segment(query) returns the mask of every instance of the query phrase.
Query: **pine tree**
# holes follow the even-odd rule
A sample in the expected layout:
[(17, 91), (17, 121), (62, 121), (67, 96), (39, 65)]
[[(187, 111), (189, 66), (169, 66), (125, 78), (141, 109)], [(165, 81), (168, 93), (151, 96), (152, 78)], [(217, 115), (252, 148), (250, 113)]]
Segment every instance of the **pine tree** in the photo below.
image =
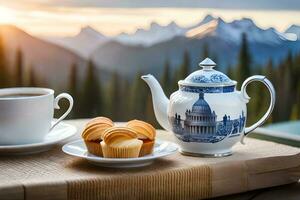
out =
[(283, 84), (284, 86), (283, 80), (284, 68), (283, 64), (284, 65), (283, 61), (279, 63), (278, 63), (276, 67), (274, 67), (273, 76), (272, 75), (275, 84), (274, 85), (276, 93), (276, 104), (273, 112), (272, 113), (273, 118), (273, 122), (276, 122), (281, 120), (282, 116), (280, 112), (281, 112), (281, 107), (283, 107), (278, 105), (280, 105), (283, 103), (284, 103), (282, 98), (277, 98), (280, 96), (284, 96), (283, 89)]
[(121, 79), (117, 71), (114, 71), (110, 81), (108, 93), (109, 99), (108, 103), (110, 110), (110, 116), (113, 120), (118, 121), (122, 120), (122, 107), (126, 105), (121, 104), (124, 99), (122, 95), (122, 90)]
[(198, 62), (200, 62), (206, 58), (210, 57), (209, 47), (208, 43), (204, 43), (203, 48), (203, 52), (201, 60)]
[(16, 72), (16, 86), (18, 87), (22, 87), (24, 83), (23, 78), (24, 74), (23, 73), (23, 54), (20, 48), (18, 48), (16, 54), (15, 68)]
[(268, 78), (269, 79), (271, 80), (273, 77), (272, 78), (273, 70), (273, 63), (272, 59), (268, 59), (270, 60), (268, 62), (264, 73)]
[(229, 78), (233, 80), (235, 80), (235, 76), (234, 69), (232, 66), (228, 66), (227, 68), (227, 72), (226, 73)]
[[(258, 117), (261, 117), (266, 111), (269, 106), (270, 96), (269, 92), (265, 86), (261, 83), (257, 82), (254, 82), (252, 87), (251, 90), (253, 97), (251, 100), (255, 101), (255, 108), (254, 108), (252, 116), (255, 121), (257, 121)], [(267, 65), (264, 67), (260, 67), (260, 71), (257, 72), (257, 74), (264, 74), (269, 78), (272, 72), (272, 61), (269, 61)], [(271, 123), (273, 120), (272, 113), (271, 112), (271, 116), (268, 118), (266, 123)]]
[(146, 116), (145, 120), (150, 123), (155, 127), (157, 128), (161, 128), (157, 121), (155, 116), (154, 111), (152, 100), (152, 96), (150, 92), (149, 92), (146, 99)]
[(300, 72), (300, 53), (298, 53), (298, 54), (294, 56), (293, 61), (292, 71), (293, 79), (294, 80), (293, 83), (295, 86), (296, 88), (298, 85), (299, 82), (300, 84), (300, 78), (299, 80)]
[(33, 66), (32, 65), (29, 69), (29, 79), (28, 86), (31, 87), (37, 87), (37, 82), (36, 77)]
[[(300, 80), (298, 77), (297, 81), (298, 80), (296, 84), (297, 87), (296, 92), (297, 90), (296, 94), (297, 93), (295, 100), (295, 103), (297, 107), (296, 110), (297, 108), (297, 118), (299, 121), (300, 117)], [(300, 75), (300, 55), (299, 53), (296, 57), (295, 55), (294, 64), (294, 69), (295, 67), (293, 74), (294, 72), (294, 75), (299, 77)]]
[[(300, 118), (300, 80), (297, 86), (297, 91), (296, 104), (295, 102), (296, 106), (296, 111), (297, 115), (296, 113), (298, 121)], [(299, 73), (298, 75), (300, 75)]]
[(86, 75), (86, 77), (84, 81), (82, 95), (82, 100), (80, 104), (81, 112), (80, 111), (81, 117), (87, 118), (94, 117), (103, 113), (103, 104), (102, 93), (101, 88), (99, 83), (100, 81), (100, 76), (97, 76), (97, 73), (94, 64), (92, 60), (89, 60)]
[[(251, 74), (251, 67), (250, 69), (251, 61), (251, 56), (249, 50), (246, 32), (241, 35), (241, 41), (237, 68), (236, 72), (235, 77), (238, 83), (237, 82), (237, 87), (241, 87), (241, 86), (245, 79), (249, 77)], [(257, 120), (257, 114), (258, 98), (257, 96), (260, 91), (259, 91), (258, 87), (261, 86), (256, 82), (250, 85), (252, 86), (247, 88), (247, 91), (250, 97), (252, 97), (251, 100), (248, 105), (249, 112), (248, 116), (247, 125), (251, 124)]]
[(177, 71), (176, 69), (174, 73), (171, 73), (171, 81), (170, 85), (171, 91), (175, 91), (178, 90), (178, 84), (179, 78), (178, 80), (179, 74), (178, 76), (179, 72), (179, 68)]
[(297, 90), (297, 86), (299, 78), (299, 71), (300, 73), (299, 64), (298, 66), (295, 64), (297, 60), (297, 57), (292, 54), (291, 50), (289, 50), (286, 61), (286, 66), (289, 70), (290, 73), (289, 76), (290, 81), (291, 85), (290, 91), (293, 99), (297, 98), (296, 97), (296, 93), (291, 91), (295, 91)]
[[(294, 86), (293, 86), (295, 82), (294, 81), (292, 78), (292, 55), (289, 53), (282, 67), (283, 67), (284, 73), (282, 74), (281, 75), (283, 79), (283, 82), (281, 87), (280, 90), (282, 90), (282, 94), (285, 96), (278, 96), (279, 103), (281, 100), (282, 102), (282, 104), (280, 113), (280, 117), (282, 121), (285, 120), (289, 120), (292, 109), (293, 102), (292, 104), (292, 102), (295, 98), (295, 93), (293, 90)], [(280, 101), (279, 99), (280, 97)]]
[(149, 92), (146, 84), (140, 78), (142, 73), (137, 73), (136, 77), (132, 85), (131, 92), (130, 108), (132, 115), (132, 117), (139, 119), (145, 119), (145, 115), (146, 101), (147, 96), (148, 92)]
[(300, 118), (300, 82), (299, 80), (297, 86), (296, 84), (295, 97), (295, 102), (294, 100), (293, 105), (292, 107), (290, 119), (293, 120), (299, 120)]
[[(266, 88), (261, 84), (256, 88), (256, 90), (258, 90), (256, 98), (259, 98), (258, 104), (256, 108), (256, 113), (260, 116), (264, 115), (265, 109), (260, 109), (262, 108), (267, 108), (269, 104), (270, 95)], [(270, 58), (266, 66), (267, 67), (261, 67), (261, 69), (262, 69), (260, 74), (264, 74), (271, 82), (274, 82), (274, 75), (273, 62)], [(274, 117), (274, 113), (271, 113), (271, 116), (268, 118), (267, 123), (271, 123), (272, 122)]]
[(1, 33), (0, 34), (0, 88), (8, 87), (9, 85), (9, 74), (7, 68), (7, 64), (5, 54), (5, 50), (3, 40)]
[(273, 112), (273, 121), (280, 121), (289, 120), (291, 116), (293, 101), (295, 101), (295, 92), (290, 88), (292, 88), (294, 83), (291, 79), (291, 66), (292, 59), (291, 55), (287, 55), (286, 59), (284, 59), (277, 67), (273, 68), (277, 70), (273, 73), (277, 75), (271, 76), (276, 79), (273, 82), (276, 92), (276, 103), (275, 108)]
[(217, 64), (218, 64), (218, 55), (215, 53), (214, 52), (211, 56), (212, 60)]
[(177, 69), (173, 75), (172, 84), (171, 89), (172, 87), (171, 91), (175, 91), (178, 90), (178, 81), (181, 80), (185, 79), (189, 74), (190, 66), (190, 60), (189, 56), (188, 51), (185, 50), (184, 53), (183, 57), (183, 61), (178, 70)]
[(130, 106), (129, 108), (130, 102), (130, 87), (129, 83), (127, 79), (123, 79), (122, 82), (122, 86), (120, 90), (119, 89), (122, 98), (121, 99), (123, 100), (119, 101), (121, 106), (120, 111), (120, 120), (123, 121), (128, 121), (132, 119), (131, 117)]
[(74, 101), (74, 105), (72, 111), (70, 115), (71, 118), (78, 118), (80, 115), (80, 104), (79, 106), (80, 99), (80, 95), (78, 95), (79, 91), (77, 81), (77, 67), (76, 63), (73, 63), (71, 66), (70, 70), (69, 81), (69, 94), (73, 97)]
[(164, 67), (164, 71), (161, 79), (161, 83), (162, 87), (164, 90), (166, 95), (169, 96), (171, 93), (171, 83), (170, 70), (170, 66), (168, 61), (166, 61)]
[(189, 75), (190, 63), (190, 59), (188, 51), (185, 50), (184, 53), (183, 57), (183, 61), (179, 69), (179, 71), (177, 79), (180, 80), (184, 79), (185, 78)]
[(244, 33), (243, 33), (240, 47), (239, 58), (237, 69), (237, 73), (236, 76), (239, 87), (243, 82), (243, 81), (251, 75), (251, 67), (250, 69), (251, 62), (251, 58), (248, 46), (247, 37), (248, 36)]

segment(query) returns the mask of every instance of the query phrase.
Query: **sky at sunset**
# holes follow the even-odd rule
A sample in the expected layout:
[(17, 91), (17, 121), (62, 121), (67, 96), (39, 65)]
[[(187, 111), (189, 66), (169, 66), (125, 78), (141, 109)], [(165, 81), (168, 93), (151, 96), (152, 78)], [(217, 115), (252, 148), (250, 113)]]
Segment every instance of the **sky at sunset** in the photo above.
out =
[(32, 34), (46, 36), (63, 36), (74, 35), (84, 26), (89, 25), (106, 35), (115, 35), (124, 32), (132, 33), (138, 28), (147, 28), (151, 22), (155, 21), (160, 24), (165, 25), (173, 21), (182, 26), (187, 26), (192, 25), (198, 22), (207, 14), (211, 14), (216, 17), (220, 16), (226, 21), (248, 17), (252, 18), (260, 27), (265, 28), (272, 26), (276, 28), (280, 31), (284, 31), (289, 25), (294, 24), (300, 25), (300, 5), (299, 1), (293, 0), (280, 0), (276, 1), (264, 0), (245, 1), (229, 0), (218, 1), (214, 0), (188, 0), (184, 1), (174, 0), (159, 1), (157, 0), (149, 1), (139, 0), (97, 0), (0, 0), (0, 24), (13, 24)]

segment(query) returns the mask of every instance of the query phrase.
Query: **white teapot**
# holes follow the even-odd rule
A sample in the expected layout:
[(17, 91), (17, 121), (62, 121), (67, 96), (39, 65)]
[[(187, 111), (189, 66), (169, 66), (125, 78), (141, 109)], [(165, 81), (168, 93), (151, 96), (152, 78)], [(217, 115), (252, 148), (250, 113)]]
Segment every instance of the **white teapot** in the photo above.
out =
[[(265, 122), (273, 110), (275, 102), (275, 91), (273, 86), (269, 80), (264, 76), (258, 75), (252, 76), (245, 80), (241, 87), (241, 91), (236, 90), (236, 81), (231, 80), (224, 74), (212, 68), (216, 65), (211, 59), (207, 58), (199, 64), (203, 69), (193, 72), (186, 79), (178, 81), (179, 89), (170, 96), (170, 100), (166, 97), (158, 81), (151, 74), (142, 76), (142, 79), (147, 83), (151, 90), (155, 116), (160, 125), (165, 129), (173, 132), (182, 154), (197, 156), (219, 157), (231, 155), (232, 153), (231, 147), (239, 141), (243, 142), (243, 137)], [(267, 111), (261, 119), (250, 127), (245, 127), (247, 112), (246, 104), (248, 103), (250, 98), (246, 92), (247, 85), (254, 81), (259, 81), (265, 84), (270, 93), (270, 105)]]

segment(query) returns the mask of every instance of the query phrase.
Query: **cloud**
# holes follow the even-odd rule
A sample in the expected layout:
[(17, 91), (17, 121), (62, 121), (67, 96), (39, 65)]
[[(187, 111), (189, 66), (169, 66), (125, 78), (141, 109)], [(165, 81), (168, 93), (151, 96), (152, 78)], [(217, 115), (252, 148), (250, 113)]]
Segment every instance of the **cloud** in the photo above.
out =
[(97, 7), (120, 8), (156, 8), (161, 7), (184, 8), (206, 8), (229, 9), (241, 9), (272, 10), (300, 10), (300, 0), (253, 0), (249, 1), (237, 0), (150, 0), (152, 1), (146, 0), (0, 0), (1, 4), (19, 7), (24, 7), (37, 6), (44, 7), (42, 6), (55, 7)]

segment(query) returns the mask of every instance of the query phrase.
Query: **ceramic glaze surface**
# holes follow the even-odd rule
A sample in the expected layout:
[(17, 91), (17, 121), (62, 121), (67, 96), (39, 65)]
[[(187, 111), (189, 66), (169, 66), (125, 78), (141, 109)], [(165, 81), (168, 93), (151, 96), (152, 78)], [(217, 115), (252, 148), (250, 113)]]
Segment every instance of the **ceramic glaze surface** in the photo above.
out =
[(98, 166), (114, 168), (124, 168), (141, 167), (149, 165), (155, 160), (159, 158), (164, 157), (176, 153), (178, 149), (177, 145), (171, 142), (160, 140), (156, 140), (154, 146), (153, 153), (142, 157), (134, 158), (107, 158), (96, 156), (87, 152), (86, 146), (83, 140), (77, 140), (64, 145), (62, 148), (63, 152), (72, 156), (83, 158), (89, 161), (90, 163)]
[(198, 73), (196, 74), (192, 74), (189, 76), (188, 76), (186, 80), (192, 83), (226, 83), (230, 82), (230, 79), (225, 75), (221, 73), (214, 70), (213, 69), (210, 73), (210, 75), (202, 75)]
[(180, 90), (187, 92), (198, 93), (224, 93), (233, 92), (235, 90), (235, 86), (229, 86), (209, 87), (205, 87), (189, 86), (180, 86)]
[[(36, 96), (28, 96), (20, 98), (10, 97), (12, 98), (0, 98), (0, 145), (15, 145), (28, 144), (42, 142), (47, 134), (65, 118), (70, 112), (73, 106), (73, 98), (69, 94), (63, 93), (55, 97), (53, 89), (41, 88), (20, 87), (22, 88), (12, 88), (0, 89), (0, 95), (25, 94), (40, 94)], [(69, 106), (63, 115), (52, 124), (51, 123), (53, 119), (54, 109), (58, 109), (60, 108), (58, 104), (62, 98), (66, 98), (69, 102)]]
[[(232, 105), (230, 110), (226, 110), (222, 109), (222, 105), (218, 105), (218, 102), (214, 102), (214, 97), (210, 96), (210, 104), (206, 101), (206, 97), (205, 93), (199, 93), (199, 96), (195, 95), (191, 96), (190, 100), (184, 103), (186, 110), (182, 109), (183, 104), (181, 105), (177, 104), (175, 99), (173, 99), (174, 105), (170, 108), (169, 117), (169, 121), (172, 127), (172, 131), (173, 131), (177, 138), (185, 142), (217, 143), (224, 139), (228, 137), (238, 137), (243, 132), (245, 124), (245, 110), (241, 109), (241, 105), (233, 107)], [(234, 102), (234, 97), (227, 96), (228, 101), (230, 99)], [(181, 98), (179, 94), (176, 98)]]
[(195, 84), (198, 86), (205, 86), (203, 85), (210, 86), (217, 86), (224, 85), (229, 86), (229, 85), (233, 86), (237, 83), (236, 82), (231, 80), (229, 77), (221, 72), (217, 71), (212, 68), (216, 66), (216, 64), (211, 59), (207, 58), (198, 65), (203, 68), (192, 73), (182, 81), (179, 82), (179, 85), (188, 85)]
[[(185, 79), (178, 82), (180, 89), (171, 95), (170, 100), (165, 96), (157, 80), (151, 75), (142, 76), (142, 78), (149, 85), (152, 95), (155, 115), (161, 126), (168, 130), (173, 132), (180, 147), (180, 151), (184, 154), (202, 156), (225, 156), (230, 155), (232, 146), (243, 139), (243, 137), (260, 125), (265, 121), (272, 112), (275, 102), (275, 91), (270, 81), (263, 76), (258, 75), (250, 77), (242, 84), (241, 92), (236, 90), (236, 81), (232, 80), (222, 73), (212, 69), (216, 64), (208, 58), (199, 64), (204, 69), (194, 72)], [(246, 123), (247, 110), (246, 105), (250, 99), (246, 92), (247, 85), (254, 81), (258, 81), (263, 83), (269, 91), (271, 96), (270, 105), (265, 115), (257, 122), (249, 127), (245, 127)]]
[[(75, 135), (77, 131), (76, 127), (72, 125), (61, 122), (54, 128), (49, 132), (47, 133), (41, 142), (35, 143), (26, 144), (14, 145), (0, 145), (0, 156), (7, 155), (29, 155), (42, 152), (47, 151), (54, 147), (58, 144)], [(53, 119), (52, 124), (53, 124), (57, 121)]]

